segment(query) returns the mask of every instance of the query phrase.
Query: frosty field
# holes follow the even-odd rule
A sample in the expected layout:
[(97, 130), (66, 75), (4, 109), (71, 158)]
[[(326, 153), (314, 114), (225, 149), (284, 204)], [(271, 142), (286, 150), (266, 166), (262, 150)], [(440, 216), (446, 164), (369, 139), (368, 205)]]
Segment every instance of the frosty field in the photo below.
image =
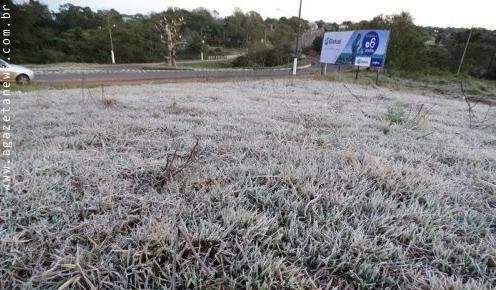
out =
[(476, 113), (488, 121), (470, 128), (466, 103), (461, 99), (382, 88), (308, 79), (278, 80), (135, 85), (88, 89), (44, 90), (16, 94), (13, 106), (15, 112), (14, 189), (9, 193), (3, 192), (0, 215), (0, 288), (83, 288), (87, 289), (142, 288), (307, 288), (414, 288), (496, 288), (496, 108), (477, 103)]

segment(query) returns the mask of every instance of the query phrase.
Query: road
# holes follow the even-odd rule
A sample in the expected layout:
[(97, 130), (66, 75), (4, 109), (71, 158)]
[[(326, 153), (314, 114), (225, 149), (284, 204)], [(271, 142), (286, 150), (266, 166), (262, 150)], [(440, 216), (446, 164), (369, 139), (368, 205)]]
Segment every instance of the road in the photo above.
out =
[[(132, 65), (122, 66), (105, 66), (85, 68), (74, 68), (66, 67), (58, 69), (35, 69), (35, 82), (39, 84), (51, 85), (64, 84), (78, 84), (84, 81), (86, 83), (110, 83), (129, 82), (152, 81), (167, 81), (197, 79), (214, 79), (237, 78), (266, 77), (274, 77), (289, 76), (291, 73), (291, 69), (287, 68), (242, 69), (188, 69), (166, 70), (151, 67), (146, 69), (141, 66)], [(315, 65), (299, 69), (299, 74), (310, 74), (318, 71), (318, 66)]]
[[(243, 70), (176, 70), (172, 71), (168, 70), (161, 71), (151, 70), (92, 70), (76, 72), (67, 71), (63, 72), (39, 73), (36, 74), (36, 82), (49, 84), (52, 83), (79, 83), (83, 81), (90, 83), (101, 82), (122, 82), (131, 81), (164, 80), (197, 79), (206, 78), (204, 79), (215, 78), (233, 78), (254, 77), (277, 76), (285, 76), (290, 75), (291, 69), (241, 69)], [(312, 70), (306, 69), (299, 72), (307, 74)]]

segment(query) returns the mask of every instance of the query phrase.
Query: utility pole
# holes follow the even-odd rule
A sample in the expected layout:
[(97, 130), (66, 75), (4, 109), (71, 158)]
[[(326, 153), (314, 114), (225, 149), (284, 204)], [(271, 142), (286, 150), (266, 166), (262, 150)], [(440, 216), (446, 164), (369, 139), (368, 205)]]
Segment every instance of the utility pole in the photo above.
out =
[(107, 24), (110, 41), (111, 51), (111, 60), (112, 64), (115, 64), (115, 60), (114, 49), (112, 36), (110, 22), (110, 11), (107, 15)]
[(457, 75), (459, 75), (461, 71), (466, 54), (471, 38), (472, 34), (473, 28), (471, 28), (469, 34), (464, 50), (460, 61), (459, 67), (457, 73)]
[(299, 51), (300, 40), (301, 26), (301, 20), (302, 4), (302, 0), (300, 0), (299, 8), (298, 21), (298, 27), (296, 40), (295, 53), (293, 67), (293, 75), (296, 75), (297, 73), (297, 66)]

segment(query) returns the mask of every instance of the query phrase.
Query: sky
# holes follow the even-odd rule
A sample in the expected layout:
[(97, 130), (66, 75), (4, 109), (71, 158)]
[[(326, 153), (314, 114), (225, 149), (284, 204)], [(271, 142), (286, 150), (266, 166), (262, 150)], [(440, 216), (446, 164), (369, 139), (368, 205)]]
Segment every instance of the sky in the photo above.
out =
[[(484, 27), (490, 29), (496, 29), (496, 0), (473, 0), (469, 1), (455, 0), (411, 0), (407, 1), (397, 0), (357, 0), (353, 1), (345, 0), (338, 1), (326, 0), (303, 0), (302, 18), (312, 21), (321, 19), (327, 22), (341, 22), (347, 20), (355, 21), (372, 19), (375, 15), (398, 13), (405, 10), (412, 14), (417, 25), (445, 27)], [(199, 7), (204, 7), (210, 10), (217, 10), (221, 16), (230, 15), (236, 7), (246, 12), (252, 10), (256, 11), (265, 17), (293, 16), (298, 13), (299, 0), (154, 0), (41, 0), (40, 2), (48, 5), (52, 10), (56, 10), (60, 4), (69, 3), (80, 6), (88, 6), (95, 10), (113, 8), (122, 13), (129, 14), (159, 12), (171, 6), (192, 9)]]

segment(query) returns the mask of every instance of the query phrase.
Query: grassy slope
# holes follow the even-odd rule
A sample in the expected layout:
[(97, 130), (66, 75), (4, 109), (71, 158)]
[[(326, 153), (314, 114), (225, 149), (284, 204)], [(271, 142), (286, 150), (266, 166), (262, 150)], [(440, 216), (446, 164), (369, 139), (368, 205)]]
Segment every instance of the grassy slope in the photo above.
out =
[[(379, 84), (393, 89), (406, 89), (418, 91), (423, 93), (432, 92), (445, 95), (457, 96), (461, 96), (460, 82), (456, 75), (452, 75), (447, 73), (435, 75), (395, 74), (396, 73), (389, 74), (381, 73), (379, 79)], [(487, 101), (496, 105), (496, 81), (485, 80), (466, 76), (464, 76), (464, 88), (467, 95), (480, 101)], [(358, 81), (355, 80), (355, 71), (352, 72), (349, 71), (345, 72), (332, 72), (328, 73), (327, 79), (350, 82), (355, 82), (366, 85), (376, 84), (376, 73), (371, 71), (360, 71)]]
[[(263, 287), (429, 287), (437, 289), (450, 286), (492, 287), (496, 285), (496, 130), (493, 125), (469, 130), (465, 104), (457, 100), (415, 94), (334, 82), (277, 80), (273, 81), (149, 85), (108, 88), (104, 99), (96, 88), (82, 100), (80, 90), (46, 90), (20, 94), (16, 100), (16, 191), (3, 197), (0, 218), (0, 288), (19, 286), (52, 287), (71, 282), (73, 287), (94, 287), (156, 288), (164, 286), (216, 287), (222, 285), (231, 288), (242, 286)], [(396, 122), (389, 112), (404, 111), (405, 122)], [(422, 104), (429, 112), (421, 119), (416, 113)], [(484, 113), (488, 107), (481, 103), (476, 110)], [(200, 145), (192, 150), (196, 137)]]

